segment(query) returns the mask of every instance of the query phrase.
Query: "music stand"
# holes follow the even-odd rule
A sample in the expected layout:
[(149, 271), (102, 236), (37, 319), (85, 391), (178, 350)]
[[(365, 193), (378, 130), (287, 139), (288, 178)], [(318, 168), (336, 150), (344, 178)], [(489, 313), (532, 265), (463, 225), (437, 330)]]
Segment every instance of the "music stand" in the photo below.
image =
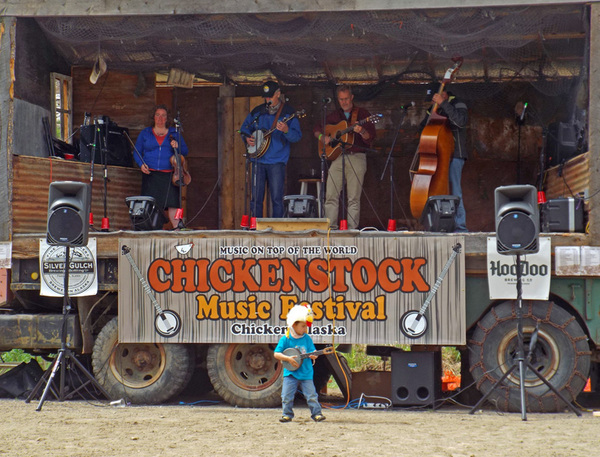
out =
[[(93, 376), (74, 355), (72, 351), (68, 348), (66, 343), (67, 323), (67, 316), (71, 308), (68, 290), (69, 282), (69, 272), (70, 246), (66, 244), (65, 249), (64, 290), (63, 297), (63, 308), (62, 310), (63, 318), (61, 330), (61, 346), (55, 359), (51, 365), (44, 374), (25, 401), (27, 404), (35, 397), (44, 383), (46, 384), (39, 402), (36, 411), (41, 411), (47, 395), (50, 390), (59, 401), (63, 401), (71, 398), (90, 383), (103, 394), (106, 399), (110, 400), (111, 398), (107, 391), (101, 386)], [(67, 369), (73, 370), (75, 366), (79, 371), (85, 375), (87, 381), (77, 388), (67, 394), (65, 392), (65, 381)], [(52, 387), (55, 376), (60, 368), (60, 380), (58, 393)], [(70, 362), (71, 366), (67, 366)]]

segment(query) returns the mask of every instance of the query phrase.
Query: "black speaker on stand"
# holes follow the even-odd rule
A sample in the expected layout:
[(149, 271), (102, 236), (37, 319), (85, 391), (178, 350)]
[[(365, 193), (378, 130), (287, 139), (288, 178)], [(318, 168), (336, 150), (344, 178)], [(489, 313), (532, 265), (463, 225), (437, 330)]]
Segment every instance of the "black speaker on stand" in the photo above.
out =
[[(67, 346), (67, 316), (72, 308), (69, 296), (69, 278), (70, 248), (86, 246), (88, 241), (91, 185), (85, 183), (68, 181), (50, 183), (49, 192), (47, 230), (47, 241), (49, 245), (65, 246), (63, 309), (63, 318), (61, 332), (61, 347), (56, 357), (25, 401), (29, 403), (37, 394), (44, 383), (46, 384), (42, 394), (36, 411), (40, 411), (48, 393), (52, 391), (56, 398), (62, 401), (72, 397), (77, 392), (90, 384), (94, 385), (101, 394), (110, 399), (108, 392), (102, 387), (77, 358)], [(77, 368), (88, 380), (72, 392), (67, 393), (65, 384), (67, 371), (73, 373)], [(58, 389), (52, 389), (53, 381), (60, 367), (60, 379)]]
[(507, 255), (533, 253), (539, 252), (539, 213), (537, 199), (537, 191), (535, 187), (530, 185), (514, 185), (495, 188), (495, 203), (497, 250), (499, 254)]
[(503, 384), (513, 371), (517, 370), (519, 378), (521, 417), (523, 421), (527, 420), (526, 411), (525, 378), (527, 369), (541, 381), (578, 416), (582, 414), (532, 365), (531, 361), (538, 338), (539, 321), (530, 335), (528, 349), (525, 349), (523, 319), (522, 286), (522, 277), (521, 254), (534, 253), (539, 252), (539, 212), (537, 204), (537, 189), (530, 185), (515, 185), (495, 188), (495, 195), (497, 253), (504, 255), (515, 255), (517, 304), (516, 315), (517, 326), (516, 330), (517, 338), (517, 346), (512, 364), (485, 395), (474, 405), (470, 412), (472, 414), (484, 403), (494, 390), (500, 387), (507, 389)]
[(90, 185), (82, 182), (63, 181), (50, 183), (49, 194), (47, 228), (47, 242), (51, 245), (76, 246), (87, 246), (89, 226), (88, 222), (90, 210)]
[(399, 351), (392, 351), (392, 387), (391, 398), (393, 406), (433, 406), (435, 401), (441, 396), (441, 353), (437, 351)]

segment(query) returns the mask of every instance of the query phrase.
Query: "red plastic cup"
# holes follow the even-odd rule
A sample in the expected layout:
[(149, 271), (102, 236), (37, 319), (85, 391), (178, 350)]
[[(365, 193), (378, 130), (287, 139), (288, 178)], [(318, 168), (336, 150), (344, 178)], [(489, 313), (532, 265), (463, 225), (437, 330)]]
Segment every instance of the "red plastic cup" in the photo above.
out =
[(68, 160), (72, 160), (76, 157), (74, 155), (69, 153), (65, 153), (64, 156), (65, 159)]
[(247, 215), (242, 215), (241, 224), (240, 223), (241, 228), (246, 229), (250, 228), (249, 227), (249, 216)]
[(538, 204), (542, 204), (547, 202), (545, 192), (543, 191), (538, 191), (537, 195), (538, 203)]
[(182, 208), (178, 208), (176, 211), (175, 218), (176, 220), (180, 220), (183, 219), (183, 210)]
[(344, 220), (340, 220), (339, 226), (339, 230), (348, 230), (347, 220), (343, 219)]
[(89, 217), (89, 225), (92, 226), (93, 226), (94, 222), (93, 213), (90, 212)]
[(388, 222), (387, 231), (396, 231), (396, 220), (392, 219), (389, 219)]
[(103, 217), (101, 221), (101, 229), (104, 230), (108, 230), (109, 228), (109, 219), (105, 217)]
[(256, 230), (257, 226), (256, 221), (256, 217), (252, 217), (250, 220), (250, 230)]

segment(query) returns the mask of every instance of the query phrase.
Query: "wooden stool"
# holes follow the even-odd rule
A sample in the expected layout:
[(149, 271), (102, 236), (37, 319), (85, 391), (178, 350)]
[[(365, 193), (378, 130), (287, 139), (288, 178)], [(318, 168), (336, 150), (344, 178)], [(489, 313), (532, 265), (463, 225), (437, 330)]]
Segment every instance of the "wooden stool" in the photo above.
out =
[(316, 196), (318, 204), (318, 208), (319, 216), (320, 217), (322, 213), (321, 202), (322, 183), (320, 178), (303, 178), (298, 180), (301, 184), (300, 191), (300, 195), (308, 195), (308, 184), (315, 184), (316, 192)]

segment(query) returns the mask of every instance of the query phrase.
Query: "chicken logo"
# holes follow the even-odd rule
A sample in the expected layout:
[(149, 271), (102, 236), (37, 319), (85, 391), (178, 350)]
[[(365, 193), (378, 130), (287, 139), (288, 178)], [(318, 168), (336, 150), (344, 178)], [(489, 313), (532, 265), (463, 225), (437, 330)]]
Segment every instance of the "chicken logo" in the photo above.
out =
[(185, 255), (189, 253), (191, 249), (194, 245), (193, 243), (186, 243), (188, 244), (184, 244), (176, 245), (175, 248), (178, 253), (182, 255)]

